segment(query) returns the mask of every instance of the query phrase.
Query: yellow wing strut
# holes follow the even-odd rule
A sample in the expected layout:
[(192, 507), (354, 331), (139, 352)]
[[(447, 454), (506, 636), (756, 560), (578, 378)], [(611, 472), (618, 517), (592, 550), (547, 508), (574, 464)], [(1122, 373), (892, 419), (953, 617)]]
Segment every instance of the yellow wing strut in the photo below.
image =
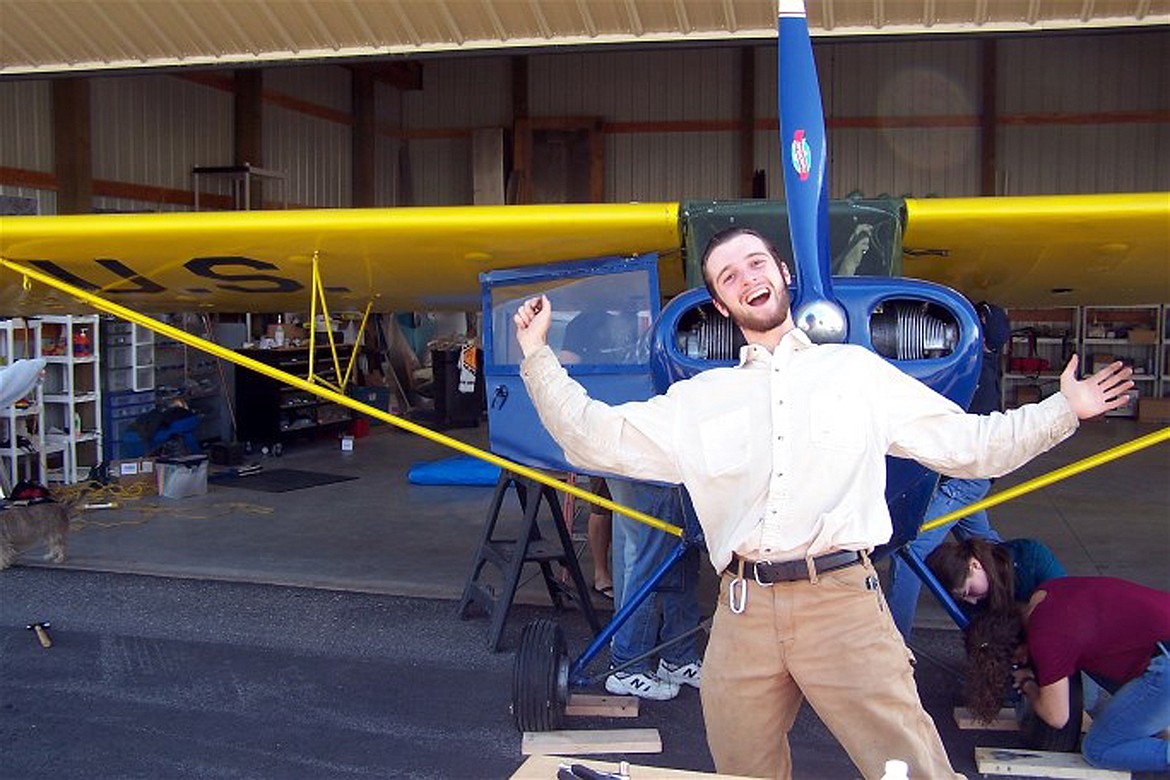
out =
[(981, 510), (990, 508), (1074, 475), (1145, 448), (1165, 441), (1170, 440), (1170, 425), (1152, 433), (1055, 470), (929, 521), (921, 526), (920, 532), (935, 529)]
[(285, 372), (107, 300), (34, 269), (0, 257), (0, 265), (25, 276), (25, 281), (32, 279), (71, 295), (98, 310), (142, 326), (169, 338), (338, 404), (371, 416), (402, 429), (560, 491), (625, 515), (645, 524), (679, 537), (683, 534), (682, 528), (596, 495), (531, 468), (516, 463), (365, 404), (338, 391)]

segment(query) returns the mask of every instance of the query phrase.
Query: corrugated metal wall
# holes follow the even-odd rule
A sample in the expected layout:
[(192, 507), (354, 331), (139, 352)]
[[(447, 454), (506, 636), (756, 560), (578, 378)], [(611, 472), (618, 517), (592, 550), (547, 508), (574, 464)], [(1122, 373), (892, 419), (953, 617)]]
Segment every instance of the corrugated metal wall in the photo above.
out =
[(382, 83), (375, 83), (375, 115), (379, 133), (376, 141), (375, 160), (375, 195), (377, 204), (385, 206), (394, 206), (402, 203), (400, 193), (400, 156), (404, 147), (401, 140), (402, 108), (402, 93), (397, 89)]
[(423, 85), (421, 90), (403, 92), (402, 97), (402, 127), (408, 133), (401, 183), (400, 204), (428, 206), (470, 204), (473, 199), (473, 176), (471, 130), (478, 127), (510, 127), (512, 123), (511, 73), (508, 57), (494, 56), (425, 61), (423, 65)]
[(47, 173), (53, 170), (53, 142), (50, 85), (48, 81), (19, 81), (0, 84), (0, 166)]
[[(1126, 32), (1007, 37), (996, 40), (997, 191), (1006, 194), (1170, 190), (1170, 48), (1161, 29)], [(529, 117), (599, 117), (605, 136), (605, 199), (614, 202), (738, 197), (740, 193), (739, 99), (741, 50), (728, 45), (632, 50), (603, 48), (519, 55), (527, 57)], [(980, 134), (984, 41), (964, 35), (919, 40), (818, 41), (815, 46), (829, 121), (831, 193), (837, 198), (851, 193), (961, 196), (981, 194)], [(119, 184), (98, 199), (100, 208), (183, 208), (149, 199), (150, 189), (190, 192), (190, 167), (233, 162), (231, 73), (199, 78), (171, 75), (134, 75), (91, 79), (94, 180)], [(421, 59), (422, 89), (401, 91), (385, 82), (376, 82), (376, 197), (380, 203), (412, 205), (466, 204), (472, 202), (471, 130), (512, 125), (512, 55)], [(268, 68), (264, 73), (263, 166), (287, 173), (289, 202), (305, 206), (346, 206), (352, 202), (352, 100), (349, 72), (339, 65)], [(35, 191), (44, 210), (52, 211), (51, 185), (30, 185), (53, 175), (51, 92), (48, 81), (0, 82), (0, 185), (9, 193)], [(766, 170), (768, 197), (782, 198), (780, 144), (775, 131), (776, 81), (774, 48), (756, 45), (754, 168)]]
[(739, 50), (731, 47), (641, 51), (608, 51), (532, 56), (529, 62), (529, 108), (532, 117), (580, 116), (600, 118), (607, 124), (605, 200), (615, 202), (737, 197), (739, 136), (734, 132), (713, 132), (696, 129), (698, 123), (735, 122), (739, 115)]
[[(54, 158), (51, 113), (51, 95), (49, 81), (27, 81), (23, 82), (0, 83), (0, 167), (23, 172), (20, 181), (35, 180), (37, 174), (52, 174)], [(35, 201), (37, 214), (51, 214), (56, 212), (56, 193), (52, 190), (21, 183), (0, 184), (0, 195), (31, 199)]]
[[(1170, 110), (1170, 35), (1163, 31), (1126, 35), (1072, 36), (1051, 40), (1041, 37), (1005, 39), (999, 43), (1000, 114), (1007, 121), (1000, 129), (1000, 189), (1005, 194), (1053, 194), (1071, 192), (1148, 191), (1170, 190), (1170, 122), (1125, 121), (1128, 115)], [(1031, 114), (1076, 116), (1080, 121), (1064, 123), (1026, 121)]]
[[(346, 207), (352, 203), (352, 121), (342, 121), (352, 116), (352, 96), (349, 71), (339, 66), (326, 65), (293, 68), (285, 67), (265, 70), (263, 88), (266, 94), (272, 93), (291, 100), (286, 103), (275, 103), (275, 96), (266, 98), (263, 104), (263, 167), (284, 174), (287, 178), (287, 201), (293, 205), (307, 207)], [(301, 109), (300, 104), (325, 110)], [(266, 199), (273, 199), (273, 195), (266, 191)]]
[[(95, 180), (189, 192), (193, 187), (191, 171), (194, 166), (231, 164), (232, 158), (232, 125), (233, 99), (230, 93), (184, 79), (163, 75), (94, 78), (90, 82), (92, 171)], [(165, 204), (155, 200), (111, 197), (94, 206), (118, 210), (166, 210)]]

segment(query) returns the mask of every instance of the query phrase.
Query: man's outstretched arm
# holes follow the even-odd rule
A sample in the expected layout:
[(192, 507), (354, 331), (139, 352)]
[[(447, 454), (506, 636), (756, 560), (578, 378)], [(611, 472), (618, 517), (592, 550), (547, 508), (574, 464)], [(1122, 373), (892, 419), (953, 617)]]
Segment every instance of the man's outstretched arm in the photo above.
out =
[(661, 397), (642, 402), (631, 402), (615, 407), (590, 399), (584, 388), (570, 377), (547, 346), (552, 307), (546, 295), (524, 301), (514, 316), (517, 339), (524, 356), (520, 374), (543, 425), (561, 447), (570, 463), (590, 471), (613, 473), (633, 478), (675, 483), (682, 481), (672, 450), (673, 407)]

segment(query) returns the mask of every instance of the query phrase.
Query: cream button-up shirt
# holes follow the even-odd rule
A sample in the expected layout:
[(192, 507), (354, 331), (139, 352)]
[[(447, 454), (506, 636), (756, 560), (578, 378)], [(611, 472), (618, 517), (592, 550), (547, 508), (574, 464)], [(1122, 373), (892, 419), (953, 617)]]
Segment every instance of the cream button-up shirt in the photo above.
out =
[(913, 459), (935, 471), (955, 477), (984, 478), (1006, 474), (1069, 436), (1079, 423), (1062, 394), (1004, 413), (972, 415), (867, 349), (851, 345), (813, 345), (802, 331), (792, 330), (772, 352), (756, 344), (743, 347), (739, 366), (715, 368), (672, 385), (666, 393), (646, 401), (612, 406), (590, 399), (545, 346), (522, 361), (521, 374), (541, 419), (572, 465), (636, 479), (685, 484), (692, 498), (715, 570), (726, 569), (734, 552), (746, 558), (786, 561), (838, 550), (869, 550), (891, 539), (892, 524), (885, 498), (886, 454)]

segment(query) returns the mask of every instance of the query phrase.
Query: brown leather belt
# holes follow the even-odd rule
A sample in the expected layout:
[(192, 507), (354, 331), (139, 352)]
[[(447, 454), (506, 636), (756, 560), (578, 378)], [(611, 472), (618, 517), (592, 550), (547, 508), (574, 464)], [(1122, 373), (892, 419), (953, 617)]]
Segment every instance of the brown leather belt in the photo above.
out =
[[(754, 580), (762, 585), (810, 579), (810, 570), (807, 560), (800, 560), (779, 562), (759, 561), (750, 561), (733, 554), (732, 563), (727, 571), (734, 576), (738, 575), (740, 559), (744, 561), (743, 574), (745, 580)], [(813, 569), (819, 574), (854, 565), (863, 560), (862, 554), (856, 551), (839, 551), (812, 558)]]

